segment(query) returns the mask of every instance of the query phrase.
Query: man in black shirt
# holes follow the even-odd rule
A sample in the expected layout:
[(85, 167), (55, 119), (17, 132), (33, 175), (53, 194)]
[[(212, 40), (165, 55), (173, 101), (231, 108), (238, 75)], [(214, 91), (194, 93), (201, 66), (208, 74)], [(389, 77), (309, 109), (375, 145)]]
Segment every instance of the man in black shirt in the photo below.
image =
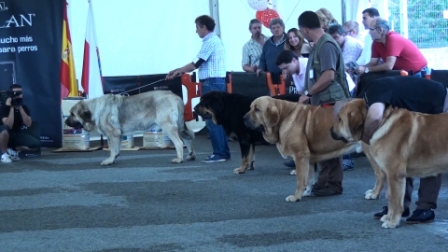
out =
[[(1, 162), (6, 163), (10, 163), (12, 159), (16, 161), (20, 160), (18, 152), (22, 150), (32, 150), (40, 148), (40, 140), (32, 135), (28, 134), (25, 130), (30, 127), (32, 123), (32, 119), (30, 116), (30, 111), (28, 107), (22, 103), (23, 96), (22, 91), (22, 87), (18, 84), (14, 84), (9, 87), (13, 94), (12, 97), (7, 98), (5, 102), (0, 109), (1, 126), (0, 127), (0, 149), (3, 153), (1, 157)], [(8, 137), (1, 137), (1, 134), (4, 134), (5, 129), (8, 129)], [(9, 147), (6, 152), (1, 148), (6, 146)]]
[[(369, 107), (363, 133), (362, 140), (365, 144), (370, 144), (370, 140), (374, 133), (380, 126), (384, 111), (389, 106), (403, 108), (412, 111), (428, 114), (437, 114), (447, 112), (448, 106), (447, 88), (443, 84), (433, 81), (416, 77), (406, 77), (398, 76), (381, 78), (373, 81), (364, 94), (364, 98), (368, 107)], [(433, 209), (437, 208), (437, 200), (442, 180), (440, 173), (439, 175), (420, 179), (420, 185), (418, 193), (417, 209), (413, 212), (411, 217), (407, 218), (406, 222), (410, 224), (430, 222), (434, 220), (435, 216)], [(410, 213), (409, 208), (412, 196), (413, 186), (413, 178), (406, 178), (406, 189), (404, 199), (404, 208), (403, 217), (407, 217)], [(374, 214), (374, 217), (378, 219), (387, 214), (387, 205), (383, 210)]]

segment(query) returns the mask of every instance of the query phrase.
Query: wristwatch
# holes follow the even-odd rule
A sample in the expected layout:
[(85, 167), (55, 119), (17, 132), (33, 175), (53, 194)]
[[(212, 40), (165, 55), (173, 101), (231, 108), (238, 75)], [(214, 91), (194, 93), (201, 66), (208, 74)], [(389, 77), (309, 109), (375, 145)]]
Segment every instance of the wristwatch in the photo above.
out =
[(365, 66), (364, 73), (369, 73), (369, 69), (370, 68), (366, 67)]

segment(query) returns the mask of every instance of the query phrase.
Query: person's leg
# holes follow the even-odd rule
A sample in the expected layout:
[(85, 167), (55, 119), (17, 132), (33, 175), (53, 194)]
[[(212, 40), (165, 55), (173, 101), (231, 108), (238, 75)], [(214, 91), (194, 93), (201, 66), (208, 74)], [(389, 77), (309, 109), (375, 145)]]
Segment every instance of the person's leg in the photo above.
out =
[(2, 154), (7, 152), (8, 145), (9, 139), (9, 137), (8, 126), (4, 125), (0, 125), (0, 150)]
[(410, 205), (411, 201), (412, 203), (413, 184), (413, 178), (406, 177), (406, 186), (405, 191), (404, 200), (403, 204), (404, 210), (409, 209)]
[(9, 136), (8, 127), (5, 125), (1, 125), (0, 128), (0, 150), (1, 152), (0, 157), (0, 161), (3, 163), (11, 163), (12, 161), (8, 153), (7, 152), (8, 148)]
[(343, 173), (342, 164), (342, 160), (343, 159), (339, 158), (332, 159), (320, 162), (321, 170), (318, 177), (317, 181), (312, 191), (316, 196), (326, 196), (337, 195), (342, 194), (343, 189), (342, 186)]
[[(212, 145), (213, 149), (213, 154), (217, 161), (225, 161), (226, 159), (230, 159), (230, 151), (228, 145), (228, 139), (226, 134), (222, 126), (214, 124), (212, 120), (206, 120), (206, 126), (209, 132)], [(205, 80), (202, 84), (202, 90), (203, 94), (207, 93), (211, 91), (220, 91), (225, 92), (226, 89), (225, 78), (214, 78)]]
[(418, 201), (416, 202), (417, 208), (407, 220), (406, 218), (406, 222), (410, 224), (424, 223), (434, 220), (435, 216), (433, 209), (437, 209), (437, 200), (441, 186), (442, 180), (442, 176), (440, 175), (423, 178), (420, 179), (420, 186), (418, 192)]

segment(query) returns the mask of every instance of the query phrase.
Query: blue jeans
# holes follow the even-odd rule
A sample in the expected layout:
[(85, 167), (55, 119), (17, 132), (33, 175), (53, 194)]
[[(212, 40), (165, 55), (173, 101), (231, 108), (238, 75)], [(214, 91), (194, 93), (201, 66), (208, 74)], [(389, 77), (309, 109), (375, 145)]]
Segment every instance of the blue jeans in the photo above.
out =
[[(230, 159), (230, 151), (228, 145), (228, 139), (226, 134), (222, 126), (214, 124), (211, 119), (205, 120), (207, 128), (209, 132), (213, 150), (213, 155), (224, 158)], [(226, 92), (226, 87), (225, 78), (210, 78), (202, 81), (202, 95), (207, 93), (211, 91), (219, 91)]]

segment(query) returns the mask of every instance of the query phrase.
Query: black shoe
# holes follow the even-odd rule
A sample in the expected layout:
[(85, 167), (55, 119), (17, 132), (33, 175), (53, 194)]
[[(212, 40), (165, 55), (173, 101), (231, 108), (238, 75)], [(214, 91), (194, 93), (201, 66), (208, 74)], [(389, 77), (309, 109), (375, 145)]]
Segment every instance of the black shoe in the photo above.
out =
[[(375, 219), (379, 219), (383, 217), (385, 215), (387, 215), (388, 209), (387, 205), (386, 207), (385, 205), (382, 210), (382, 211), (375, 213), (374, 216)], [(410, 214), (410, 210), (407, 206), (407, 208), (405, 208), (402, 214), (402, 217), (408, 217)]]
[(342, 192), (334, 189), (330, 187), (326, 187), (315, 189), (313, 186), (312, 192), (315, 196), (322, 197), (329, 196), (338, 195), (342, 194)]
[(296, 166), (294, 160), (292, 160), (282, 163), (287, 167), (291, 168), (295, 168)]
[(407, 224), (414, 224), (425, 223), (434, 221), (435, 215), (434, 211), (430, 209), (426, 210), (422, 209), (417, 209), (415, 210), (414, 210), (411, 216), (412, 217), (407, 218), (406, 221)]

